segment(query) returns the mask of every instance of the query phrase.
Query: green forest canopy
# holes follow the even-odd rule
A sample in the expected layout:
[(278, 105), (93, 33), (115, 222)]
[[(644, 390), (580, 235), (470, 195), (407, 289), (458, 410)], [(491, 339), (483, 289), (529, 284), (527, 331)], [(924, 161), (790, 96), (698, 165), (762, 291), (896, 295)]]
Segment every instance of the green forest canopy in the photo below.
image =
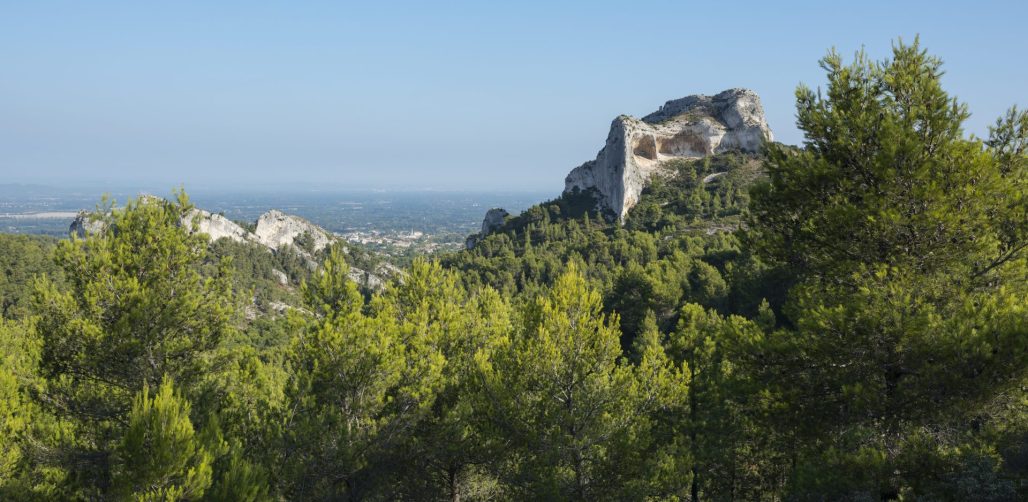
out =
[[(941, 62), (915, 44), (897, 44), (890, 60), (875, 62), (860, 54), (848, 65), (833, 51), (820, 62), (829, 77), (826, 90), (797, 89), (797, 118), (806, 140), (800, 148), (769, 143), (760, 157), (728, 154), (666, 166), (677, 175), (651, 183), (623, 227), (604, 221), (586, 199), (566, 197), (531, 208), (467, 250), (433, 262), (419, 260), (381, 293), (362, 291), (348, 278), (349, 264), (366, 256), (332, 247), (314, 273), (296, 253), (275, 254), (190, 232), (178, 223), (191, 206), (184, 192), (175, 201), (131, 201), (118, 211), (97, 214), (108, 230), (68, 240), (0, 236), (0, 498), (14, 500), (782, 500), (1019, 500), (1028, 496), (1028, 114), (1014, 109), (998, 120), (988, 139), (968, 138), (961, 127), (970, 111), (940, 87)], [(728, 172), (709, 185), (698, 181), (711, 172)]]

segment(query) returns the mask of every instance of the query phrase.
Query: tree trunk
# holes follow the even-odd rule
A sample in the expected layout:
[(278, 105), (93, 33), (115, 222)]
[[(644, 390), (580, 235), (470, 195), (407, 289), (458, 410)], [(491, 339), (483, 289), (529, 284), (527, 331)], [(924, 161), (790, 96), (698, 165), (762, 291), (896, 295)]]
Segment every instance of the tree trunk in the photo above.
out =
[(451, 502), (460, 502), (461, 496), (459, 478), (459, 468), (450, 468), (448, 471), (450, 498)]

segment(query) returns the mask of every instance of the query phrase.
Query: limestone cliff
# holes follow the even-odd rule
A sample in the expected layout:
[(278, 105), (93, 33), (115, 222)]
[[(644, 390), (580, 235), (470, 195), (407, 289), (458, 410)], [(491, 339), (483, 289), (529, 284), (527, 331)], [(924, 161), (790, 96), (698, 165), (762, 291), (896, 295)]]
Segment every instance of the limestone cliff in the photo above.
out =
[(745, 89), (729, 89), (714, 96), (696, 95), (666, 102), (658, 111), (639, 119), (624, 115), (618, 117), (612, 122), (605, 146), (599, 152), (596, 158), (572, 170), (565, 180), (565, 194), (580, 191), (592, 191), (597, 197), (598, 210), (622, 222), (629, 210), (636, 204), (647, 181), (658, 172), (663, 161), (676, 158), (699, 158), (717, 153), (735, 150), (753, 153), (758, 151), (764, 141), (773, 141), (773, 135), (766, 122), (760, 100), (755, 92)]
[[(283, 246), (294, 246), (303, 251), (320, 251), (333, 242), (336, 238), (324, 229), (299, 217), (285, 214), (277, 210), (271, 210), (261, 215), (257, 221), (254, 234), (257, 241), (272, 249), (278, 249)], [(301, 244), (301, 239), (309, 239), (308, 243)], [(309, 245), (310, 249), (303, 249)]]
[(257, 242), (253, 235), (241, 226), (220, 214), (215, 214), (202, 210), (194, 208), (187, 215), (183, 220), (183, 225), (188, 227), (191, 222), (195, 221), (196, 225), (196, 231), (208, 235), (211, 241), (215, 241), (222, 238), (226, 238), (238, 242)]

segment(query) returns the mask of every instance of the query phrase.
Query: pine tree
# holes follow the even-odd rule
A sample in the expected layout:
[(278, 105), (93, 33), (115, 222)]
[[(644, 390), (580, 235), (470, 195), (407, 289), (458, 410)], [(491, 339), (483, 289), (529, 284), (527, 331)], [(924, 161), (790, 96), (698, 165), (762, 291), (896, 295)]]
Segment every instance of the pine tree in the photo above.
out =
[(830, 80), (825, 96), (802, 87), (797, 91), (799, 124), (807, 139), (802, 152), (771, 144), (766, 164), (771, 182), (754, 190), (748, 239), (762, 257), (781, 266), (795, 278), (783, 317), (795, 330), (775, 332), (765, 349), (771, 360), (760, 371), (788, 406), (779, 406), (781, 424), (807, 440), (810, 450), (801, 452), (793, 488), (799, 496), (855, 497), (934, 496), (926, 482), (941, 475), (902, 464), (920, 431), (956, 430), (962, 434), (928, 434), (936, 449), (966, 448), (983, 438), (975, 432), (974, 411), (1026, 381), (1028, 370), (1025, 249), (1022, 199), (1024, 178), (1014, 166), (1021, 165), (1026, 129), (1014, 118), (1000, 124), (990, 145), (964, 135), (961, 126), (970, 113), (941, 88), (941, 62), (914, 45), (896, 44), (891, 59), (875, 64), (861, 54), (847, 67), (833, 51), (822, 62)]
[[(681, 307), (678, 325), (668, 338), (667, 350), (672, 360), (680, 363), (689, 373), (687, 404), (675, 429), (687, 446), (688, 458), (691, 462), (688, 491), (690, 500), (756, 499), (774, 487), (775, 480), (781, 476), (782, 459), (775, 456), (775, 449), (768, 447), (774, 434), (760, 426), (756, 418), (760, 413), (760, 381), (753, 381), (749, 358), (752, 347), (763, 340), (763, 332), (755, 323), (737, 316), (722, 317), (716, 312), (695, 304), (687, 304)], [(758, 449), (753, 446), (764, 442), (765, 447)]]
[(60, 455), (47, 455), (47, 462), (56, 461), (71, 470), (71, 483), (80, 482), (85, 490), (103, 490), (110, 482), (110, 453), (126, 422), (134, 400), (144, 387), (158, 388), (165, 377), (173, 379), (185, 395), (189, 395), (207, 371), (208, 356), (222, 339), (234, 332), (235, 308), (227, 262), (215, 268), (213, 278), (200, 272), (208, 257), (208, 238), (188, 229), (191, 206), (187, 196), (181, 192), (175, 202), (148, 197), (129, 202), (123, 209), (103, 208), (94, 216), (104, 224), (101, 231), (83, 238), (74, 237), (59, 244), (54, 257), (69, 282), (66, 291), (46, 278), (37, 285), (33, 301), (36, 333), (42, 343), (40, 367), (48, 382), (40, 397), (45, 409), (74, 426), (78, 437), (62, 445)]
[[(1002, 214), (1019, 192), (1017, 178), (1003, 175), (996, 153), (999, 147), (986, 148), (979, 139), (965, 139), (961, 125), (970, 116), (966, 106), (949, 97), (941, 86), (941, 61), (929, 55), (917, 44), (895, 46), (892, 60), (873, 64), (862, 52), (851, 66), (844, 66), (841, 57), (833, 52), (821, 61), (830, 79), (826, 97), (802, 86), (797, 92), (799, 125), (806, 135), (806, 148), (798, 152), (780, 145), (769, 145), (766, 165), (771, 182), (756, 189), (753, 205), (752, 241), (763, 253), (795, 268), (806, 277), (832, 275), (842, 278), (864, 266), (880, 264), (926, 273), (938, 271), (963, 275), (967, 287), (1001, 279), (997, 263), (1003, 261), (998, 215)], [(1016, 142), (1012, 133), (1002, 142)]]
[[(645, 357), (640, 366), (650, 371), (639, 373), (621, 357), (617, 319), (602, 315), (599, 294), (588, 286), (572, 262), (547, 295), (540, 297), (524, 314), (524, 325), (509, 339), (501, 340), (492, 358), (480, 358), (479, 365), (485, 384), (483, 392), (487, 414), (497, 433), (512, 442), (506, 457), (519, 460), (506, 475), (525, 496), (580, 500), (615, 498), (630, 487), (643, 464), (639, 455), (644, 445), (629, 440), (634, 435), (644, 435), (648, 422), (643, 418), (646, 411), (666, 401), (680, 382), (664, 364)], [(645, 355), (655, 357), (663, 352), (646, 351)]]
[(38, 354), (27, 335), (23, 324), (0, 318), (0, 497), (12, 499), (16, 497), (27, 498), (26, 487), (20, 486), (20, 481), (26, 476), (24, 442), (30, 430), (31, 422), (37, 413), (24, 384), (32, 381)]
[[(406, 339), (417, 338), (421, 340), (411, 345), (412, 350), (438, 359), (442, 364), (438, 380), (432, 387), (432, 404), (413, 426), (410, 434), (394, 451), (390, 462), (401, 467), (397, 471), (403, 491), (394, 497), (409, 499), (436, 493), (440, 499), (458, 500), (473, 489), (474, 480), (483, 476), (480, 466), (492, 462), (496, 455), (479, 428), (474, 426), (477, 382), (476, 360), (490, 352), (494, 340), (510, 331), (509, 307), (495, 291), (486, 288), (470, 296), (460, 285), (455, 273), (444, 270), (439, 264), (416, 260), (402, 284), (392, 285), (381, 298), (383, 312), (396, 316)], [(409, 472), (420, 472), (420, 476), (411, 479)]]
[(190, 421), (190, 403), (175, 391), (170, 380), (165, 380), (151, 398), (148, 385), (135, 397), (126, 428), (114, 455), (113, 492), (120, 500), (161, 501), (199, 500), (212, 482), (212, 458)]
[(359, 313), (363, 305), (364, 300), (356, 283), (349, 278), (350, 269), (341, 250), (334, 246), (322, 265), (321, 270), (301, 285), (301, 292), (305, 303), (316, 315), (324, 317), (344, 317)]
[(443, 362), (434, 336), (415, 330), (404, 329), (403, 318), (425, 314), (417, 309), (416, 291), (428, 286), (416, 276), (411, 278), (410, 289), (399, 292), (394, 301), (373, 303), (378, 315), (364, 315), (354, 285), (347, 279), (348, 269), (340, 254), (332, 255), (313, 286), (303, 286), (310, 309), (325, 309), (325, 316), (305, 321), (297, 319), (300, 331), (288, 355), (293, 372), (287, 393), (293, 407), (288, 418), (291, 424), (283, 439), (283, 459), (288, 470), (286, 493), (295, 498), (358, 498), (373, 487), (363, 484), (374, 472), (374, 458), (403, 441), (402, 431), (407, 430), (433, 401), (439, 384), (439, 375)]
[(269, 500), (273, 500), (269, 495), (269, 489), (266, 471), (262, 467), (253, 463), (241, 453), (238, 447), (234, 448), (229, 447), (230, 451), (224, 457), (222, 462), (226, 464), (204, 495), (204, 499), (213, 502), (255, 502)]

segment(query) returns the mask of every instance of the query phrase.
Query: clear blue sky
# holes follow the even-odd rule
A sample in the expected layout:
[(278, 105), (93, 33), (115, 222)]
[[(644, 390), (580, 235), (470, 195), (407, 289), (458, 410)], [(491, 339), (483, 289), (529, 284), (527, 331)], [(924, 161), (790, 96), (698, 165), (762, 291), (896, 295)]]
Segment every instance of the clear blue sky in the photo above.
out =
[(863, 46), (876, 60), (886, 56), (892, 39), (920, 34), (923, 45), (946, 61), (946, 89), (969, 104), (974, 115), (966, 129), (979, 135), (1010, 105), (1028, 106), (1028, 2), (865, 1), (833, 2), (746, 1), (722, 2), (651, 1), (377, 2), (125, 2), (0, 1), (0, 182), (74, 183), (119, 180), (210, 186), (242, 180), (251, 185), (275, 186), (285, 181), (324, 187), (429, 187), (439, 189), (560, 189), (567, 170), (592, 157), (602, 145), (611, 119), (622, 112), (641, 117), (671, 98), (749, 86), (761, 95), (771, 125), (782, 142), (802, 142), (795, 125), (793, 93), (798, 82), (817, 87), (824, 79), (817, 62), (831, 46), (848, 56)]

